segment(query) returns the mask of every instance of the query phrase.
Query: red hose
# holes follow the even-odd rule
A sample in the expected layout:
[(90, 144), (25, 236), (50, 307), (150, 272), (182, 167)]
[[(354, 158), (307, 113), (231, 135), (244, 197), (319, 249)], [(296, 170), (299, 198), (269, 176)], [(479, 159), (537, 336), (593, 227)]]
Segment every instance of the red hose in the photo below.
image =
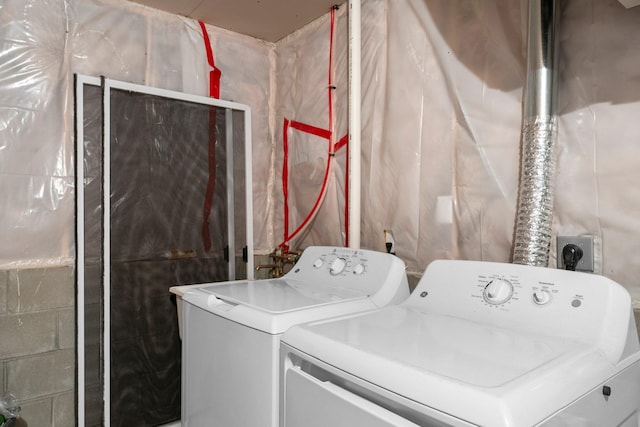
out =
[(333, 50), (335, 19), (335, 11), (337, 7), (331, 7), (329, 66), (328, 69), (328, 89), (329, 129), (327, 132), (317, 128), (297, 122), (299, 124), (298, 129), (307, 132), (323, 137), (327, 138), (329, 142), (328, 147), (328, 156), (323, 181), (320, 192), (311, 210), (299, 226), (290, 235), (288, 232), (289, 225), (288, 191), (288, 131), (290, 123), (285, 117), (284, 126), (283, 145), (284, 149), (283, 172), (283, 187), (285, 214), (285, 223), (284, 240), (277, 246), (286, 248), (291, 240), (304, 230), (317, 213), (326, 193), (331, 168), (331, 164), (334, 157), (333, 118), (333, 102), (332, 93), (334, 89), (332, 76), (333, 64)]

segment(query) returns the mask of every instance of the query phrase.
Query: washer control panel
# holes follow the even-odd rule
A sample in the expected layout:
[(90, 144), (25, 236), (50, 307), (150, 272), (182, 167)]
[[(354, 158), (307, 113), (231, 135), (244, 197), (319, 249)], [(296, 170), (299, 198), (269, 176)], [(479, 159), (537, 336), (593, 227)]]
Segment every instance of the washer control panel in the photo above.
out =
[(336, 249), (328, 253), (320, 254), (313, 262), (313, 267), (317, 270), (327, 270), (331, 276), (336, 276), (341, 275), (349, 272), (355, 275), (362, 275), (367, 272), (367, 265), (369, 262), (369, 255), (363, 251), (354, 251), (351, 253), (345, 253), (344, 249)]
[(338, 247), (311, 246), (305, 249), (296, 264), (283, 278), (303, 281), (310, 286), (326, 286), (352, 288), (368, 293), (373, 293), (388, 284), (397, 289), (400, 282), (402, 287), (406, 287), (408, 296), (408, 285), (404, 265), (400, 259), (393, 255), (376, 251)]

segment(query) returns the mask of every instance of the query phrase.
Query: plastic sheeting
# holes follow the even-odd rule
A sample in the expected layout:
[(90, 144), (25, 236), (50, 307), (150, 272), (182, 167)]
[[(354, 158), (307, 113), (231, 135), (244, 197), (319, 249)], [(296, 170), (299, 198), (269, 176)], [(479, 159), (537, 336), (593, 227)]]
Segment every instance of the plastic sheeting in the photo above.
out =
[[(407, 264), (409, 271), (421, 272), (432, 259), (441, 258), (511, 261), (518, 185), (522, 113), (522, 89), (525, 74), (526, 2), (481, 1), (367, 0), (363, 2), (363, 130), (362, 247), (384, 250), (383, 229), (393, 230), (397, 253)], [(639, 299), (640, 245), (640, 193), (634, 184), (640, 177), (637, 165), (640, 130), (634, 119), (640, 114), (640, 32), (640, 8), (626, 10), (617, 0), (563, 1), (560, 13), (559, 151), (553, 231), (554, 235), (595, 235), (597, 271), (625, 285)], [(323, 117), (321, 93), (311, 99), (310, 88), (320, 86), (326, 60), (316, 46), (328, 33), (311, 27), (278, 43), (278, 96), (276, 120), (294, 110), (297, 117)], [(313, 229), (301, 244), (341, 242), (340, 228), (325, 226), (338, 223), (342, 193), (329, 194)], [(309, 167), (291, 192), (304, 194), (315, 178)], [(285, 66), (281, 57), (303, 59), (307, 73), (317, 72), (317, 79), (301, 74), (301, 68)], [(289, 96), (284, 81), (290, 88), (300, 84), (298, 97)], [(555, 241), (549, 264), (555, 268)], [(304, 153), (319, 158), (309, 150)]]
[[(330, 131), (329, 126), (333, 123), (332, 142), (336, 142), (347, 133), (347, 93), (348, 89), (347, 72), (347, 22), (346, 5), (336, 12), (333, 49), (333, 66), (329, 70), (331, 39), (331, 24), (330, 15), (326, 15), (312, 24), (282, 40), (276, 46), (276, 150), (277, 154), (275, 172), (280, 174), (283, 167), (283, 124), (285, 119), (293, 120), (325, 130)], [(324, 178), (328, 155), (328, 141), (316, 135), (289, 128), (288, 136), (289, 148), (289, 211), (290, 233), (300, 225), (311, 210), (319, 194)], [(344, 217), (346, 149), (337, 151), (331, 166), (327, 192), (312, 226), (291, 242), (292, 248), (303, 248), (317, 241), (325, 245), (342, 246), (345, 241)], [(283, 189), (279, 185), (275, 214), (276, 238), (280, 243), (284, 238), (284, 212)], [(329, 117), (328, 86), (328, 72), (332, 73), (333, 90), (332, 99), (333, 121)]]
[[(397, 253), (413, 271), (421, 271), (432, 258), (452, 258), (491, 259), (510, 249), (517, 186), (520, 96), (523, 71), (519, 8), (507, 13), (496, 5), (438, 2), (390, 2), (371, 0), (363, 3), (363, 182), (362, 197), (363, 225), (362, 246), (384, 250), (383, 229), (392, 230), (397, 246)], [(296, 54), (285, 55), (317, 63), (305, 67), (321, 76), (327, 62), (322, 55), (325, 49), (311, 48), (320, 36), (328, 41), (327, 30), (317, 35), (313, 42), (299, 43), (306, 37), (312, 38), (311, 29), (278, 44), (278, 58), (288, 49), (295, 49)], [(297, 116), (323, 117), (318, 106), (303, 85), (299, 95), (310, 107), (281, 96), (277, 98), (278, 112), (287, 112), (287, 106), (295, 107)], [(337, 229), (323, 231), (325, 216), (331, 215), (336, 223), (340, 210), (329, 194), (314, 227), (323, 241), (341, 242)], [(286, 90), (287, 70), (282, 61), (278, 61), (279, 94)], [(449, 43), (458, 48), (462, 56), (477, 67), (478, 76), (455, 56)], [(511, 86), (508, 90), (494, 89), (483, 82), (482, 75)], [(478, 39), (478, 32), (491, 31), (493, 53), (487, 54), (486, 40)], [(288, 73), (298, 82), (311, 79), (297, 69)], [(510, 154), (516, 159), (498, 169), (493, 166)], [(345, 84), (346, 71), (337, 68), (338, 84)], [(495, 232), (503, 228), (507, 216), (512, 229), (499, 235)], [(305, 193), (304, 184), (299, 179), (293, 192)], [(309, 50), (320, 52), (311, 59), (302, 53)], [(481, 245), (473, 244), (480, 233), (485, 238)], [(435, 23), (432, 14), (442, 18), (440, 29)], [(506, 28), (492, 24), (507, 19)], [(513, 28), (517, 29), (517, 39), (512, 38)], [(502, 240), (500, 245), (494, 245), (496, 239)], [(320, 87), (321, 78), (314, 85)], [(504, 121), (513, 125), (500, 125)]]
[[(98, 76), (208, 96), (208, 66), (201, 31), (197, 22), (131, 3), (111, 0), (4, 0), (0, 6), (0, 187), (0, 267), (72, 263), (74, 247), (73, 106), (72, 85), (74, 73)], [(210, 35), (217, 66), (222, 69), (221, 98), (251, 105), (252, 111), (254, 164), (262, 165), (254, 171), (257, 212), (267, 212), (272, 202), (264, 188), (271, 186), (270, 161), (273, 152), (269, 118), (271, 99), (271, 73), (274, 45), (250, 37), (210, 27)], [(257, 241), (268, 241), (271, 233), (269, 223), (258, 216), (253, 228)]]
[[(362, 247), (384, 250), (384, 229), (393, 231), (397, 253), (407, 264), (409, 271), (421, 272), (432, 259), (447, 258), (510, 261), (518, 189), (522, 88), (525, 70), (526, 2), (444, 0), (363, 0), (363, 60)], [(0, 6), (0, 195), (0, 261), (2, 265), (60, 259), (71, 256), (73, 246), (71, 78), (72, 71), (206, 95), (207, 65), (198, 23), (128, 3), (103, 0), (4, 0)], [(640, 111), (640, 8), (626, 9), (616, 0), (568, 0), (561, 3), (559, 30), (560, 56), (558, 156), (553, 234), (596, 236), (597, 271), (625, 285), (640, 299), (640, 238), (640, 191), (637, 187), (640, 129), (636, 122)], [(282, 125), (284, 117), (324, 128), (328, 126), (327, 80), (330, 19), (326, 16), (273, 45), (222, 30), (210, 29), (217, 66), (223, 70), (221, 98), (249, 104), (253, 110), (254, 212), (255, 248), (267, 252), (275, 247), (283, 236), (282, 155)], [(317, 193), (326, 158), (326, 141), (291, 131), (291, 226), (304, 217)], [(339, 151), (324, 204), (308, 233), (295, 243), (294, 249), (314, 244), (340, 244), (344, 242), (344, 151)], [(347, 36), (345, 7), (338, 12), (334, 56), (335, 138), (346, 134), (347, 90)], [(551, 266), (555, 266), (555, 250), (552, 246)]]

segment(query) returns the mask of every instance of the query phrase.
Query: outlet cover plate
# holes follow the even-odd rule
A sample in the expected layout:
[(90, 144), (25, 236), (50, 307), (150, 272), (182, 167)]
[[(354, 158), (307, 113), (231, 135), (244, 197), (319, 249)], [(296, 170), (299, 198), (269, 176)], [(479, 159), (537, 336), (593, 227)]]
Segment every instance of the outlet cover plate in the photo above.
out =
[(557, 267), (563, 269), (565, 268), (562, 256), (562, 249), (568, 244), (574, 244), (581, 248), (583, 252), (583, 255), (576, 267), (576, 271), (590, 272), (594, 272), (594, 238), (590, 234), (585, 236), (557, 236)]

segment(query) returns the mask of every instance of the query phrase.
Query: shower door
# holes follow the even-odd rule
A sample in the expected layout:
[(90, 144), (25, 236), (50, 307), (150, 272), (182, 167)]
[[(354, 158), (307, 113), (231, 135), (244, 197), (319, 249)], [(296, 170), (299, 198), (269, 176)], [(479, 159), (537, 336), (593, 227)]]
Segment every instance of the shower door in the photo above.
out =
[(180, 345), (174, 306), (167, 288), (174, 285), (252, 278), (251, 166), (250, 110), (244, 105), (92, 77), (76, 76), (76, 91), (78, 346), (78, 420), (80, 426), (153, 426), (176, 420), (180, 417)]

